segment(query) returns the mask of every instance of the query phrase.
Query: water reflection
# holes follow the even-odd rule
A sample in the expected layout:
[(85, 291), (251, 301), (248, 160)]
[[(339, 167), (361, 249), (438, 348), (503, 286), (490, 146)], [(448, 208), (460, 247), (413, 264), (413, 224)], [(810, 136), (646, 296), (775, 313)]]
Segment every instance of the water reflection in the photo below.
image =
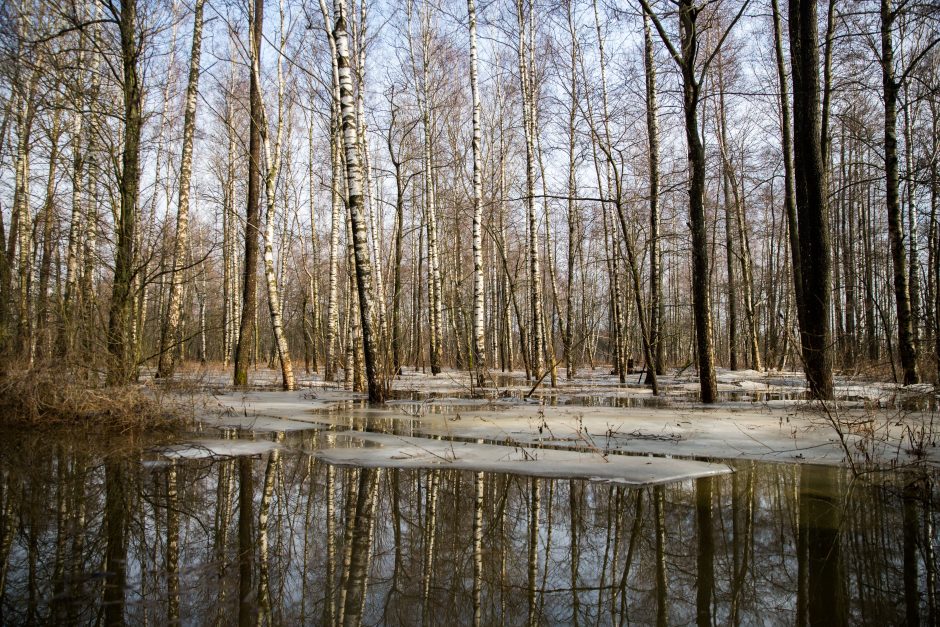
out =
[(322, 464), (303, 450), (313, 444), (300, 436), (287, 447), (258, 457), (168, 461), (115, 450), (134, 450), (121, 444), (102, 451), (76, 439), (52, 445), (5, 438), (0, 454), (0, 624), (78, 623), (323, 624), (749, 624), (766, 620), (791, 624), (936, 624), (936, 480), (930, 477), (879, 485), (850, 480), (839, 469), (740, 462), (735, 474), (642, 489), (614, 485), (469, 472), (338, 468)]

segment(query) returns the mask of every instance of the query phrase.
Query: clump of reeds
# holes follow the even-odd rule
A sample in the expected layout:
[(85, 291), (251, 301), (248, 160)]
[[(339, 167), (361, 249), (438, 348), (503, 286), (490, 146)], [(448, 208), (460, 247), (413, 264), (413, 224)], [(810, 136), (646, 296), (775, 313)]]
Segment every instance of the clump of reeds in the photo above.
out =
[(75, 426), (98, 427), (124, 432), (141, 429), (167, 429), (181, 424), (181, 411), (166, 399), (161, 399), (143, 385), (102, 386), (95, 381), (76, 377), (72, 373), (51, 367), (10, 369), (0, 373), (0, 426)]

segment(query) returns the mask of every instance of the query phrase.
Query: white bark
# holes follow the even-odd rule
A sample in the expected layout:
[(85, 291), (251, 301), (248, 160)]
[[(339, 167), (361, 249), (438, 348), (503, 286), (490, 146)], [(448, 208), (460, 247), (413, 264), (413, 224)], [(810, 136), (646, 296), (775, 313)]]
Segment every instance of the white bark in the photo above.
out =
[(523, 0), (516, 0), (516, 6), (519, 32), (518, 37), (518, 61), (521, 86), (526, 158), (526, 200), (528, 224), (529, 281), (532, 330), (530, 348), (532, 373), (536, 381), (541, 378), (543, 366), (543, 334), (542, 291), (538, 239), (538, 226), (535, 202), (535, 130), (534, 83), (531, 72), (531, 49), (526, 39), (527, 29), (534, 27), (523, 9)]
[(470, 40), (470, 72), (473, 114), (473, 137), (472, 141), (473, 163), (473, 221), (472, 234), (473, 260), (473, 363), (476, 373), (477, 385), (484, 386), (485, 354), (484, 309), (484, 287), (482, 241), (482, 166), (481, 143), (481, 107), (478, 83), (476, 33), (476, 13), (474, 0), (468, 0), (468, 5)]
[(170, 285), (169, 304), (166, 323), (161, 336), (160, 350), (157, 377), (169, 377), (173, 374), (176, 350), (174, 346), (182, 313), (182, 267), (189, 240), (189, 218), (190, 188), (196, 119), (196, 108), (200, 67), (204, 0), (195, 0), (193, 36), (184, 118), (183, 141), (180, 170), (180, 182), (176, 237)]
[(366, 220), (363, 214), (362, 175), (357, 151), (358, 131), (350, 70), (344, 1), (338, 0), (335, 7), (335, 26), (333, 31), (340, 90), (340, 109), (342, 117), (343, 142), (346, 159), (347, 190), (355, 260), (355, 270), (362, 330), (365, 367), (370, 401), (381, 402), (384, 398), (384, 391), (378, 379), (377, 368), (378, 364), (377, 343), (373, 327), (374, 307), (372, 288), (372, 269), (369, 257)]
[[(285, 84), (281, 60), (284, 53), (285, 40), (284, 35), (284, 9), (283, 1), (279, 4), (280, 12), (280, 46), (276, 64), (278, 89), (278, 117), (276, 125), (276, 135), (273, 149), (270, 143), (268, 132), (267, 115), (262, 101), (260, 125), (265, 161), (268, 165), (265, 181), (266, 201), (265, 227), (263, 231), (263, 262), (267, 288), (269, 310), (281, 367), (283, 389), (290, 391), (296, 389), (296, 384), (288, 345), (283, 325), (282, 311), (273, 251), (274, 227), (276, 216), (276, 184), (280, 166), (285, 114), (284, 107), (284, 98)], [(252, 71), (256, 73), (258, 83), (260, 84), (260, 56), (253, 50), (252, 63)]]

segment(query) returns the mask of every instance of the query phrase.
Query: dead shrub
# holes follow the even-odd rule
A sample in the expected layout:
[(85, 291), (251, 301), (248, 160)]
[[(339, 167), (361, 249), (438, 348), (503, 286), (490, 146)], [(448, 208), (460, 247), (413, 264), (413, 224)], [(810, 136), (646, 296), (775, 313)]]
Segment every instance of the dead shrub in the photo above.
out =
[(50, 367), (10, 370), (0, 373), (0, 426), (76, 426), (101, 427), (120, 432), (125, 432), (143, 429), (173, 429), (182, 425), (183, 414), (179, 407), (164, 398), (159, 398), (143, 385), (131, 385), (106, 387), (98, 386), (92, 381), (78, 379), (72, 373)]

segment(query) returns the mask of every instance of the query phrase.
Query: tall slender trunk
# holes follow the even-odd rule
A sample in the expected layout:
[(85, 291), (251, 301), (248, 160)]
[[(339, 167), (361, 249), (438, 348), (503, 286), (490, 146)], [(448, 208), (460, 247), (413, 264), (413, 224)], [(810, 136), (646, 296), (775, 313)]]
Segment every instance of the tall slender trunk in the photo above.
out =
[(41, 360), (51, 354), (51, 344), (52, 336), (50, 328), (52, 308), (49, 303), (52, 296), (49, 292), (53, 261), (56, 245), (54, 238), (55, 206), (55, 176), (59, 158), (60, 120), (60, 111), (57, 107), (53, 113), (52, 125), (49, 136), (51, 145), (44, 203), (40, 219), (42, 227), (42, 256), (40, 264), (36, 313), (36, 353)]
[(892, 0), (881, 0), (880, 6), (881, 22), (881, 58), (884, 110), (884, 156), (886, 175), (886, 205), (893, 269), (893, 276), (898, 332), (898, 349), (905, 386), (920, 382), (917, 367), (917, 346), (914, 333), (914, 323), (910, 292), (899, 192), (898, 153), (897, 148), (897, 117), (898, 83), (895, 77), (893, 31), (896, 14), (892, 8)]
[(470, 44), (470, 78), (471, 82), (473, 131), (472, 140), (473, 164), (473, 215), (472, 238), (474, 276), (473, 281), (473, 364), (477, 385), (482, 387), (484, 384), (485, 358), (484, 307), (484, 287), (482, 237), (482, 183), (481, 106), (479, 92), (477, 70), (476, 15), (474, 0), (467, 0), (468, 5)]
[(188, 223), (189, 219), (190, 185), (192, 170), (192, 162), (196, 120), (196, 108), (200, 67), (204, 0), (196, 0), (194, 8), (194, 19), (192, 48), (185, 105), (182, 152), (180, 165), (179, 196), (177, 227), (170, 282), (169, 304), (166, 321), (161, 335), (157, 377), (169, 377), (173, 374), (175, 363), (177, 332), (182, 313), (182, 268), (187, 249), (189, 237)]
[[(701, 93), (701, 80), (697, 74), (699, 70), (697, 60), (698, 46), (697, 18), (700, 10), (693, 0), (680, 0), (678, 11), (680, 30), (680, 53), (671, 43), (662, 25), (650, 8), (647, 0), (640, 0), (644, 11), (652, 19), (661, 38), (668, 48), (682, 75), (683, 89), (683, 106), (689, 165), (689, 208), (692, 243), (692, 288), (696, 349), (699, 372), (701, 399), (703, 403), (714, 403), (717, 399), (717, 385), (715, 377), (710, 294), (709, 287), (709, 260), (708, 237), (705, 210), (705, 177), (706, 157), (699, 130), (699, 118), (698, 111)], [(732, 28), (743, 11), (744, 5), (728, 29)]]
[(431, 33), (430, 6), (426, 1), (422, 5), (420, 20), (421, 53), (420, 68), (414, 48), (414, 38), (411, 32), (411, 20), (412, 2), (406, 2), (409, 23), (408, 43), (423, 131), (423, 167), (424, 211), (428, 244), (428, 285), (429, 357), (432, 374), (440, 374), (443, 337), (442, 308), (442, 282), (438, 246), (436, 202), (432, 145), (433, 140), (434, 120), (430, 98), (430, 78)]
[[(567, 7), (568, 28), (571, 39), (571, 50), (570, 61), (571, 65), (570, 86), (570, 100), (568, 122), (568, 213), (567, 219), (568, 233), (567, 276), (565, 317), (563, 337), (567, 379), (572, 380), (576, 375), (576, 362), (572, 354), (573, 340), (575, 273), (575, 265), (579, 246), (578, 231), (579, 212), (577, 199), (576, 154), (576, 118), (579, 104), (577, 75), (578, 55), (577, 33), (574, 21), (574, 0), (568, 0)], [(577, 622), (577, 611), (575, 611), (575, 622)]]
[[(225, 302), (224, 313), (224, 344), (223, 365), (227, 368), (234, 355), (235, 346), (237, 346), (240, 317), (238, 281), (238, 261), (236, 251), (236, 242), (238, 234), (238, 221), (235, 203), (236, 165), (236, 140), (234, 98), (230, 95), (226, 100), (225, 120), (227, 145), (226, 156), (225, 200), (223, 208), (223, 259), (224, 269), (223, 274), (224, 284), (223, 293)], [(236, 80), (236, 67), (233, 54), (233, 60), (230, 65), (229, 84), (230, 94), (234, 92)], [(230, 52), (233, 47), (232, 38), (230, 34), (229, 42)]]
[[(59, 352), (67, 356), (73, 348), (75, 336), (75, 323), (77, 316), (78, 282), (82, 248), (81, 242), (83, 221), (82, 201), (85, 193), (83, 182), (85, 163), (85, 147), (83, 143), (84, 115), (83, 108), (86, 102), (88, 92), (93, 93), (92, 89), (87, 89), (83, 86), (77, 88), (73, 96), (75, 110), (72, 115), (71, 132), (72, 168), (71, 213), (66, 260), (66, 273), (62, 308), (63, 320), (59, 342)], [(79, 32), (78, 55), (74, 72), (79, 77), (86, 78), (85, 68), (86, 58), (86, 31)], [(98, 19), (98, 2), (92, 2), (91, 20)]]
[[(31, 133), (36, 111), (35, 94), (35, 79), (39, 74), (34, 71), (24, 78), (25, 85), (18, 89), (16, 112), (15, 117), (17, 137), (15, 161), (15, 172), (13, 210), (11, 219), (10, 245), (7, 249), (9, 266), (15, 258), (17, 265), (16, 290), (16, 314), (17, 318), (15, 351), (18, 356), (30, 365), (32, 361), (32, 325), (30, 301), (32, 274), (31, 253), (32, 247), (31, 238), (32, 230), (30, 200), (30, 159), (32, 143)], [(18, 21), (18, 26), (25, 18), (20, 17)]]
[(395, 127), (396, 115), (398, 110), (394, 102), (394, 92), (392, 97), (387, 145), (394, 170), (396, 191), (395, 205), (394, 251), (391, 338), (393, 372), (397, 376), (401, 371), (402, 332), (401, 325), (401, 300), (403, 288), (402, 277), (402, 268), (404, 229), (405, 180), (402, 172), (403, 164), (392, 143), (392, 135)]
[(830, 336), (831, 266), (827, 180), (820, 133), (820, 107), (818, 37), (815, 0), (789, 0), (790, 53), (793, 75), (794, 147), (795, 183), (800, 253), (800, 269), (803, 286), (803, 315), (800, 320), (804, 367), (812, 395), (819, 399), (830, 399), (833, 393)]
[(532, 29), (531, 16), (532, 6), (527, 16), (523, 6), (523, 0), (517, 0), (516, 5), (518, 28), (518, 60), (522, 98), (522, 113), (525, 142), (526, 164), (526, 198), (528, 233), (529, 278), (531, 326), (531, 342), (530, 347), (533, 375), (536, 381), (542, 376), (543, 362), (543, 323), (541, 277), (538, 240), (538, 226), (535, 202), (535, 154), (534, 150), (535, 116), (535, 86), (529, 65), (535, 62), (530, 58), (531, 50), (526, 39), (527, 29)]
[(788, 231), (790, 259), (797, 313), (800, 321), (804, 312), (802, 275), (800, 259), (799, 232), (795, 196), (795, 185), (789, 97), (784, 55), (782, 45), (782, 32), (778, 4), (778, 0), (771, 0), (775, 55), (780, 98), (782, 155), (784, 167), (784, 202)]
[[(643, 12), (644, 30), (644, 63), (646, 95), (646, 118), (648, 141), (649, 192), (650, 222), (650, 266), (649, 341), (653, 348), (655, 364), (655, 375), (664, 373), (663, 344), (661, 337), (662, 314), (662, 290), (659, 191), (659, 130), (655, 60), (648, 14)], [(646, 377), (648, 385), (652, 381), (649, 369)]]
[(932, 129), (934, 140), (932, 147), (932, 156), (930, 171), (930, 202), (931, 210), (930, 245), (929, 266), (931, 270), (933, 302), (933, 324), (932, 331), (934, 343), (937, 382), (940, 383), (940, 165), (938, 161), (940, 157), (940, 106), (934, 101), (931, 105)]
[(370, 402), (382, 402), (384, 398), (384, 389), (378, 374), (378, 354), (373, 322), (372, 272), (366, 234), (367, 227), (363, 213), (362, 178), (357, 151), (358, 135), (350, 72), (344, 1), (340, 0), (335, 5), (335, 23), (333, 34), (336, 45), (336, 60), (339, 78), (343, 136), (346, 161), (347, 187), (347, 205), (349, 209), (355, 259), (355, 270), (362, 330), (365, 367)]
[(722, 158), (722, 188), (724, 200), (725, 240), (727, 282), (728, 316), (729, 370), (738, 370), (737, 347), (737, 290), (735, 282), (734, 261), (735, 253), (733, 219), (735, 209), (731, 190), (734, 184), (728, 153), (724, 91), (722, 66), (719, 62), (718, 71), (718, 87), (719, 91), (717, 119), (719, 127), (718, 139)]
[[(247, 202), (246, 210), (242, 308), (237, 344), (235, 350), (235, 361), (234, 384), (238, 386), (248, 385), (248, 369), (256, 334), (258, 240), (260, 221), (259, 195), (260, 191), (262, 107), (260, 77), (259, 73), (251, 70), (249, 95), (250, 103)], [(251, 64), (260, 66), (260, 55), (263, 32), (263, 18), (264, 0), (254, 0), (249, 33), (250, 44), (252, 51)]]
[[(261, 132), (265, 161), (268, 167), (265, 179), (266, 208), (265, 219), (265, 227), (262, 233), (264, 246), (263, 255), (263, 263), (268, 295), (269, 311), (282, 373), (282, 386), (284, 390), (291, 391), (296, 387), (291, 358), (283, 325), (282, 309), (277, 277), (274, 264), (273, 242), (274, 238), (274, 224), (276, 217), (276, 185), (279, 172), (282, 152), (281, 147), (284, 130), (284, 117), (289, 114), (284, 110), (284, 99), (285, 83), (282, 68), (285, 41), (284, 34), (284, 9), (282, 1), (279, 5), (280, 28), (279, 53), (276, 61), (278, 90), (278, 115), (275, 141), (272, 148), (268, 135), (267, 118), (263, 104), (261, 108)], [(256, 49), (252, 59), (252, 69), (260, 85), (260, 57)], [(288, 246), (286, 237), (283, 246)]]
[(316, 214), (314, 172), (315, 168), (314, 157), (314, 117), (311, 113), (308, 128), (308, 195), (311, 226), (311, 261), (313, 268), (310, 278), (311, 324), (311, 342), (312, 368), (313, 372), (319, 372), (319, 355), (318, 350), (321, 338), (321, 315), (319, 263), (319, 235)]
[(130, 331), (133, 312), (133, 287), (135, 270), (137, 218), (139, 189), (141, 128), (143, 124), (142, 111), (143, 92), (139, 68), (141, 36), (137, 20), (137, 0), (122, 0), (119, 19), (123, 76), (124, 140), (120, 186), (120, 208), (116, 230), (115, 267), (109, 317), (107, 343), (111, 361), (108, 366), (107, 380), (109, 384), (127, 383), (136, 377), (136, 364), (133, 359), (133, 345)]

